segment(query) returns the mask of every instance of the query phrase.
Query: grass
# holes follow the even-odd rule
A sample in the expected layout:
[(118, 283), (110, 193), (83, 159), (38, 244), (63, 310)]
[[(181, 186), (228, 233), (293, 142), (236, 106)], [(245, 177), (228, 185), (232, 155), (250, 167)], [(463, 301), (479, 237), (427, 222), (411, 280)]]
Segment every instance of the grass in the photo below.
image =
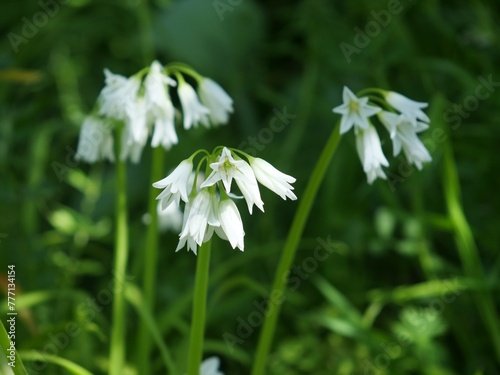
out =
[[(500, 257), (497, 249), (500, 205), (497, 147), (500, 137), (500, 98), (495, 86), (480, 92), (490, 94), (470, 109), (483, 79), (498, 80), (499, 30), (495, 20), (500, 10), (494, 1), (401, 2), (403, 8), (348, 64), (338, 45), (343, 42), (354, 44), (355, 26), (363, 29), (374, 16), (369, 12), (387, 9), (387, 1), (334, 3), (326, 0), (281, 2), (243, 1), (220, 19), (211, 3), (192, 0), (180, 2), (155, 1), (140, 9), (132, 2), (68, 1), (15, 53), (7, 37), (2, 40), (0, 83), (0, 213), (0, 250), (0, 290), (4, 289), (7, 265), (16, 264), (17, 347), (28, 373), (43, 362), (49, 374), (108, 374), (112, 320), (112, 287), (114, 210), (116, 166), (108, 163), (90, 166), (73, 160), (83, 114), (90, 111), (103, 82), (103, 67), (125, 75), (138, 71), (153, 54), (162, 62), (183, 61), (222, 84), (235, 100), (235, 112), (229, 125), (215, 130), (179, 131), (180, 144), (155, 163), (163, 175), (198, 148), (225, 144), (254, 152), (296, 178), (297, 204), (290, 204), (263, 190), (266, 212), (248, 215), (239, 204), (245, 226), (245, 252), (232, 251), (225, 241), (213, 240), (208, 283), (204, 356), (218, 355), (225, 374), (250, 374), (262, 325), (250, 326), (242, 340), (228, 347), (224, 334), (238, 335), (271, 289), (285, 239), (313, 169), (338, 118), (330, 110), (339, 103), (343, 84), (357, 91), (367, 86), (391, 89), (430, 104), (431, 129), (422, 134), (434, 160), (421, 171), (409, 171), (398, 159), (390, 165), (393, 184), (380, 181), (369, 187), (355, 152), (353, 135), (346, 134), (327, 170), (297, 244), (296, 255), (288, 259), (294, 267), (302, 266), (318, 245), (318, 239), (330, 238), (342, 245), (312, 272), (287, 287), (267, 365), (267, 374), (362, 374), (376, 368), (380, 374), (496, 374), (500, 368), (500, 343), (498, 323)], [(152, 197), (150, 171), (154, 156), (148, 149), (139, 165), (127, 165), (126, 189), (130, 247), (125, 298), (124, 374), (133, 372), (138, 363), (149, 368), (151, 374), (181, 373), (187, 362), (196, 257), (183, 251), (175, 253), (177, 233), (160, 233), (157, 256), (145, 259), (147, 230), (142, 221)], [(22, 34), (23, 20), (41, 10), (36, 1), (4, 5), (1, 20), (5, 33)], [(80, 331), (63, 346), (50, 351), (55, 339), (73, 322)], [(147, 365), (139, 360), (137, 338), (140, 325), (149, 357)], [(281, 124), (283, 109), (294, 116), (270, 136), (271, 124)], [(5, 326), (6, 302), (1, 296), (0, 313)], [(383, 151), (389, 156), (393, 150), (387, 137)]]

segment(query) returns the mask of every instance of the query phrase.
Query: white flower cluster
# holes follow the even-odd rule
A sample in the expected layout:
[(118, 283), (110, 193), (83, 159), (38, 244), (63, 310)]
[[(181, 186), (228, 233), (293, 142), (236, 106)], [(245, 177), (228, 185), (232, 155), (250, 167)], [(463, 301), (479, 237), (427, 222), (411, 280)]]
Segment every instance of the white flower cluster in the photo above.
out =
[[(233, 179), (247, 203), (251, 215), (254, 205), (264, 212), (264, 203), (261, 198), (258, 182), (285, 199), (297, 200), (291, 184), (295, 182), (294, 178), (279, 171), (263, 159), (251, 157), (238, 150), (230, 150), (225, 147), (217, 147), (211, 155), (204, 151), (207, 155), (202, 160), (196, 169), (197, 172), (203, 162), (209, 163), (209, 175), (201, 184), (197, 183), (199, 177), (198, 173), (192, 179), (193, 161), (198, 152), (182, 162), (165, 178), (153, 184), (155, 188), (164, 189), (158, 196), (162, 210), (166, 210), (171, 204), (179, 205), (181, 199), (185, 204), (181, 233), (177, 251), (186, 246), (196, 254), (198, 247), (209, 240), (214, 232), (221, 238), (230, 242), (233, 249), (237, 247), (243, 251), (245, 234), (240, 214), (237, 207), (232, 198), (236, 197), (231, 191)], [(245, 157), (248, 162), (239, 157), (238, 153)]]
[[(229, 115), (233, 110), (233, 101), (225, 91), (213, 80), (201, 76), (188, 67), (174, 64), (163, 67), (158, 61), (154, 61), (151, 66), (128, 78), (105, 70), (105, 85), (98, 98), (96, 111), (85, 119), (80, 134), (76, 159), (92, 163), (102, 160), (114, 161), (114, 145), (113, 130), (117, 121), (122, 122), (124, 127), (121, 140), (121, 159), (138, 163), (151, 133), (151, 147), (161, 146), (167, 150), (179, 142), (175, 128), (176, 110), (170, 96), (170, 89), (176, 87), (183, 114), (183, 125), (186, 130), (201, 124), (205, 127), (228, 123)], [(184, 80), (182, 73), (190, 75), (197, 81), (197, 91)], [(177, 81), (170, 76), (176, 77)]]
[(393, 144), (393, 157), (403, 151), (409, 164), (413, 164), (421, 171), (423, 162), (430, 162), (432, 159), (428, 151), (418, 137), (417, 134), (425, 130), (429, 127), (430, 118), (421, 110), (427, 107), (428, 103), (416, 102), (396, 92), (377, 90), (382, 93), (387, 106), (390, 111), (384, 110), (380, 107), (368, 104), (369, 97), (358, 97), (348, 88), (344, 86), (343, 95), (343, 104), (334, 108), (334, 112), (342, 115), (340, 127), (340, 134), (347, 133), (353, 126), (355, 130), (357, 151), (370, 184), (378, 177), (387, 178), (382, 167), (388, 167), (389, 163), (382, 150), (380, 139), (376, 130), (369, 118), (376, 114), (380, 121), (388, 131)]

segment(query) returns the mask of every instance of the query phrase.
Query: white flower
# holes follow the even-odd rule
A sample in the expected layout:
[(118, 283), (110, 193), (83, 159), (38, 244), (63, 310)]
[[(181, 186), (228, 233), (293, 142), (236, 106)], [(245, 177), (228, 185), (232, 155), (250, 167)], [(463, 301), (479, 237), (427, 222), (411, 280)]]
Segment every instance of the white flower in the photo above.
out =
[(418, 169), (422, 170), (422, 163), (431, 161), (432, 159), (428, 151), (416, 134), (423, 131), (428, 128), (428, 124), (417, 121), (414, 126), (405, 115), (398, 115), (387, 111), (383, 111), (378, 115), (380, 120), (389, 131), (393, 144), (393, 155), (396, 156), (403, 150), (407, 160), (411, 164), (415, 164)]
[(233, 113), (233, 101), (229, 95), (214, 81), (208, 78), (203, 78), (199, 84), (198, 91), (202, 104), (210, 110), (210, 114), (209, 114), (211, 121), (214, 125), (227, 123), (229, 118), (229, 113)]
[[(181, 230), (183, 222), (183, 214), (178, 205), (174, 203), (169, 205), (165, 210), (162, 209), (160, 201), (159, 203), (158, 201), (157, 208), (158, 222), (157, 220), (158, 229), (162, 232), (168, 231), (177, 232)], [(143, 215), (142, 220), (145, 225), (151, 225), (151, 216), (147, 213)]]
[(210, 111), (204, 106), (199, 102), (197, 95), (195, 91), (192, 86), (182, 81), (179, 84), (178, 93), (180, 101), (182, 106), (184, 119), (183, 118), (183, 123), (185, 130), (189, 129), (193, 126), (197, 126), (201, 122), (205, 126), (209, 126), (209, 122), (208, 115)]
[(358, 128), (363, 129), (367, 129), (369, 126), (368, 118), (381, 110), (379, 107), (372, 106), (368, 104), (368, 97), (363, 97), (359, 98), (348, 88), (344, 85), (343, 94), (343, 104), (332, 109), (334, 113), (342, 114), (340, 132), (342, 134), (350, 130), (353, 125)]
[(219, 372), (220, 361), (218, 357), (209, 357), (203, 361), (200, 367), (200, 375), (223, 375), (225, 374), (220, 371)]
[(261, 198), (260, 192), (255, 175), (252, 169), (248, 163), (244, 162), (240, 167), (240, 171), (245, 177), (245, 179), (241, 179), (239, 178), (235, 179), (237, 185), (246, 200), (249, 212), (252, 214), (253, 207), (254, 203), (263, 213), (264, 211), (264, 203)]
[(254, 173), (257, 180), (263, 185), (277, 194), (285, 201), (287, 197), (292, 200), (298, 199), (292, 191), (294, 189), (290, 184), (295, 182), (296, 179), (279, 171), (266, 161), (262, 159), (253, 157), (249, 159), (250, 165)]
[(414, 101), (400, 94), (395, 92), (390, 91), (385, 93), (385, 98), (390, 105), (407, 117), (413, 126), (416, 126), (417, 120), (429, 123), (430, 121), (429, 117), (421, 109), (428, 107), (428, 103)]
[(224, 147), (217, 162), (209, 164), (213, 171), (211, 173), (201, 186), (202, 188), (214, 185), (216, 183), (222, 180), (224, 186), (227, 193), (229, 193), (231, 187), (232, 179), (239, 179), (249, 183), (251, 182), (241, 170), (246, 162), (242, 160), (235, 160), (232, 155), (230, 150)]
[(386, 179), (386, 176), (381, 166), (388, 166), (389, 164), (382, 151), (380, 140), (375, 128), (370, 124), (366, 130), (358, 130), (356, 134), (356, 142), (357, 150), (363, 166), (363, 169), (367, 176), (368, 183), (370, 184), (378, 177)]
[(110, 161), (114, 161), (113, 139), (112, 130), (108, 127), (102, 119), (92, 116), (87, 116), (84, 121), (81, 129), (79, 139), (77, 150), (75, 157), (76, 160), (82, 160), (89, 163), (94, 163), (100, 160), (106, 159)]
[(107, 69), (104, 69), (105, 77), (105, 86), (102, 90), (99, 96), (100, 107), (99, 114), (121, 120), (125, 120), (128, 116), (127, 109), (135, 99), (136, 100), (141, 82), (139, 78), (134, 76), (129, 78), (116, 74), (114, 74)]
[(148, 131), (147, 127), (142, 128), (137, 140), (135, 138), (132, 134), (132, 126), (125, 126), (122, 137), (121, 144), (121, 149), (120, 156), (121, 160), (125, 160), (130, 159), (131, 163), (138, 164), (141, 158), (142, 152), (147, 142), (148, 136)]
[(151, 143), (152, 148), (161, 145), (167, 150), (173, 145), (178, 143), (177, 135), (175, 131), (175, 110), (168, 93), (168, 86), (175, 86), (176, 82), (174, 80), (162, 73), (162, 66), (158, 61), (154, 61), (151, 65), (150, 70), (144, 82), (146, 107), (148, 114), (148, 119), (154, 123), (154, 130)]
[(179, 204), (180, 199), (187, 203), (189, 191), (192, 186), (192, 181), (190, 184), (191, 173), (193, 168), (192, 159), (186, 159), (179, 164), (167, 177), (157, 182), (153, 183), (153, 187), (163, 189), (165, 190), (156, 197), (160, 201), (162, 209), (166, 209), (173, 201)]
[(127, 143), (130, 145), (137, 143), (141, 144), (146, 141), (149, 133), (147, 125), (146, 116), (146, 104), (144, 98), (134, 98), (136, 99), (127, 103), (125, 125), (128, 130), (128, 136)]
[(178, 245), (175, 251), (177, 252), (187, 245), (187, 251), (193, 251), (196, 256), (197, 250), (198, 246), (195, 241), (193, 237), (189, 235), (188, 230), (184, 234), (185, 229), (187, 226), (189, 214), (192, 204), (188, 201), (185, 206), (184, 214), (183, 219), (182, 229)]
[(218, 209), (218, 219), (223, 230), (233, 249), (237, 247), (242, 251), (244, 250), (244, 237), (245, 233), (243, 227), (243, 225), (240, 214), (236, 205), (231, 199), (227, 198), (220, 201)]
[[(221, 225), (218, 218), (218, 199), (214, 192), (211, 192), (207, 189), (202, 189), (194, 198), (188, 202), (184, 215), (184, 222), (180, 237), (179, 244), (176, 251), (180, 250), (184, 246), (187, 241), (188, 245), (188, 251), (192, 246), (193, 242), (199, 246), (203, 243), (209, 226), (217, 227)], [(196, 249), (192, 251), (196, 253)]]

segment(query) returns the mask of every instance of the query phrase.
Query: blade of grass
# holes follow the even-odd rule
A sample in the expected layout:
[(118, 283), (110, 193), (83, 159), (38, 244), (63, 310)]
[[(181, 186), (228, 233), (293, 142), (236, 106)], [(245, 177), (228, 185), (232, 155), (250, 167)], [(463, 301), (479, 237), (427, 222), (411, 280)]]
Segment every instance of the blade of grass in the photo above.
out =
[(94, 375), (88, 371), (84, 368), (77, 364), (64, 358), (35, 351), (23, 351), (19, 353), (25, 361), (39, 361), (47, 363), (51, 363), (59, 366), (65, 369), (70, 373), (76, 375)]
[[(9, 349), (11, 345), (11, 341), (4, 326), (0, 320), (0, 347), (2, 350), (2, 356), (8, 353)], [(28, 375), (19, 354), (16, 349), (15, 356), (15, 367), (10, 367), (15, 375)]]
[(128, 283), (125, 286), (125, 297), (127, 300), (136, 310), (141, 319), (142, 323), (147, 327), (151, 336), (158, 346), (159, 349), (168, 374), (177, 374), (176, 368), (169, 351), (162, 339), (160, 333), (161, 331), (148, 308), (144, 303), (143, 297), (138, 287), (132, 284)]

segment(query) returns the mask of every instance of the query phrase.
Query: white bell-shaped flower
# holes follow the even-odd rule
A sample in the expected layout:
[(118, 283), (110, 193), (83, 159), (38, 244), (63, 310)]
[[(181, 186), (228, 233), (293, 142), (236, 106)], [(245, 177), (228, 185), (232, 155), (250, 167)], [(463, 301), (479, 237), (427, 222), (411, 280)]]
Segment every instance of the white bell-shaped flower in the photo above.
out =
[(423, 102), (418, 102), (410, 99), (405, 96), (398, 93), (392, 91), (388, 91), (385, 95), (386, 101), (394, 108), (402, 114), (407, 117), (407, 118), (413, 126), (417, 126), (417, 120), (428, 123), (430, 122), (430, 120), (426, 113), (422, 109), (427, 107), (429, 103)]
[(87, 116), (84, 121), (80, 133), (77, 151), (75, 157), (76, 160), (82, 160), (89, 163), (94, 163), (101, 160), (105, 160), (114, 161), (114, 144), (112, 130), (102, 119), (94, 116)]
[(182, 106), (183, 112), (183, 124), (185, 129), (187, 130), (194, 126), (195, 128), (200, 123), (207, 127), (209, 126), (209, 120), (208, 116), (210, 112), (208, 108), (207, 108), (201, 104), (195, 91), (192, 86), (183, 81), (179, 82), (178, 93), (180, 101)]
[(381, 166), (390, 166), (382, 151), (380, 139), (374, 126), (370, 124), (366, 130), (357, 130), (356, 135), (356, 143), (358, 154), (363, 166), (363, 169), (366, 174), (368, 183), (371, 184), (378, 177), (385, 179), (386, 176)]
[(221, 86), (214, 81), (208, 78), (204, 78), (199, 82), (198, 92), (201, 102), (210, 112), (209, 114), (212, 124), (216, 125), (221, 124), (226, 124), (229, 119), (229, 114), (233, 112), (233, 99), (223, 90)]
[(266, 161), (260, 158), (254, 158), (249, 158), (250, 165), (258, 182), (265, 186), (272, 191), (277, 194), (285, 201), (287, 197), (292, 200), (296, 200), (297, 198), (293, 192), (294, 188), (290, 184), (295, 182), (297, 180), (291, 176), (285, 174), (278, 170)]

